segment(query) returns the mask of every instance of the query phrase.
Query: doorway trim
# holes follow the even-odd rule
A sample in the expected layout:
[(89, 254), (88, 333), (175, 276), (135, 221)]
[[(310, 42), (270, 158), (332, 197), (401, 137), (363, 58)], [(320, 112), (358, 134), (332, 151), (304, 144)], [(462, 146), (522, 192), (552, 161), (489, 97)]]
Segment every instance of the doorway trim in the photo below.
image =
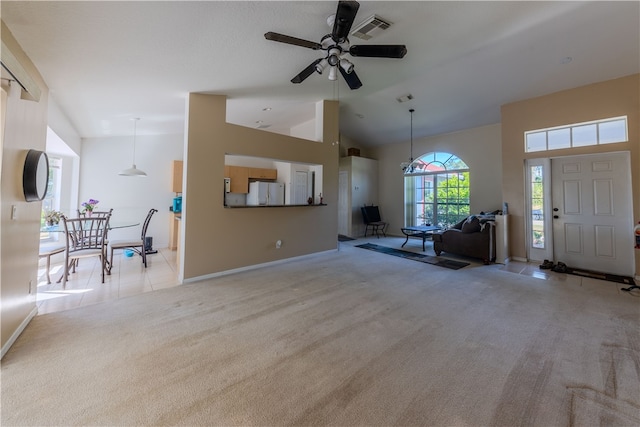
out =
[[(605, 156), (615, 154), (625, 154), (627, 161), (625, 162), (626, 174), (631, 177), (631, 173), (630, 152), (626, 150), (621, 151), (616, 151), (575, 155), (554, 156), (542, 158), (530, 159), (525, 159), (525, 228), (526, 238), (525, 240), (527, 248), (526, 254), (529, 261), (541, 261), (544, 259), (555, 260), (554, 247), (553, 224), (553, 195), (552, 191), (553, 183), (553, 178), (551, 170), (553, 160), (559, 160), (564, 158), (581, 157), (587, 158), (597, 156)], [(533, 247), (532, 241), (533, 217), (532, 198), (531, 173), (531, 167), (541, 165), (543, 169), (543, 181), (544, 207), (543, 211), (545, 231), (545, 246), (544, 250), (540, 250)], [(633, 216), (631, 215), (630, 220), (631, 228), (633, 228)], [(635, 262), (632, 260), (631, 270), (635, 269)]]

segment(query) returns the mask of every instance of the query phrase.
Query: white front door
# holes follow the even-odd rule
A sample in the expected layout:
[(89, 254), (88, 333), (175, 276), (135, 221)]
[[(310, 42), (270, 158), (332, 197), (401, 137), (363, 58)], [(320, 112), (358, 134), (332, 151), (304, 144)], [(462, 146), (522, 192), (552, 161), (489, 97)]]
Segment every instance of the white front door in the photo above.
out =
[(552, 204), (554, 252), (554, 258), (556, 262), (562, 261), (570, 267), (633, 276), (634, 268), (632, 232), (633, 227), (631, 202), (632, 198), (631, 185), (630, 160), (628, 151), (623, 153), (606, 153), (595, 155), (575, 156), (552, 159)]

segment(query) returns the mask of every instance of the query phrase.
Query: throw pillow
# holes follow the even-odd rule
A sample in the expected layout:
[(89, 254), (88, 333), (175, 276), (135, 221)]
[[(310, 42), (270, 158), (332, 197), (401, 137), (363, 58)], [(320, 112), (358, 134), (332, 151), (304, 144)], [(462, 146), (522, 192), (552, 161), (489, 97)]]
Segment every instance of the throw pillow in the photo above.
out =
[(481, 227), (480, 222), (478, 218), (474, 216), (470, 216), (464, 223), (462, 226), (461, 231), (464, 233), (473, 233), (481, 231)]
[(466, 222), (467, 218), (465, 218), (463, 219), (454, 225), (450, 227), (458, 230), (461, 230), (464, 223)]

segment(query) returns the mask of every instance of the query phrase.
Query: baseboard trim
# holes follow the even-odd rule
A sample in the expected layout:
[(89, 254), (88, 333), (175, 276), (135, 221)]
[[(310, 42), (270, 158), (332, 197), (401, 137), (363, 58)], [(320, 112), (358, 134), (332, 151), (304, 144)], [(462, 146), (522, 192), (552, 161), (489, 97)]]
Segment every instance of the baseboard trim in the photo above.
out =
[(305, 255), (282, 259), (270, 262), (232, 269), (186, 279), (183, 280), (182, 283), (191, 283), (214, 278), (221, 277), (246, 271), (249, 271), (265, 267), (278, 265), (294, 261), (312, 258), (322, 254), (337, 252), (338, 248), (325, 251), (323, 251)]
[(36, 305), (28, 315), (14, 332), (11, 336), (9, 340), (2, 347), (0, 355), (0, 360), (2, 359), (24, 330), (30, 322), (37, 314), (38, 310)]
[(514, 261), (522, 262), (526, 263), (530, 261), (526, 258), (520, 257), (511, 256), (513, 257), (509, 257)]

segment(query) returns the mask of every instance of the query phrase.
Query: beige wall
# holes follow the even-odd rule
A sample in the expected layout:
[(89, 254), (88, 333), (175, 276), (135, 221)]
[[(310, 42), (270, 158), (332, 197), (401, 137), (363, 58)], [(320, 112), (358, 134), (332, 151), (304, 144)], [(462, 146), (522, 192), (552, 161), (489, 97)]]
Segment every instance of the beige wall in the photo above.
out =
[(339, 150), (340, 154), (340, 157), (348, 157), (348, 150), (351, 148), (359, 149), (360, 151), (359, 156), (367, 158), (372, 158), (375, 154), (375, 148), (365, 146), (349, 138), (344, 135), (340, 135), (340, 146)]
[[(413, 144), (413, 157), (417, 158), (427, 153), (435, 151), (447, 152), (457, 155), (469, 166), (471, 186), (470, 206), (471, 212), (489, 211), (502, 208), (501, 142), (500, 124), (496, 124), (415, 140)], [(404, 224), (404, 187), (403, 174), (399, 164), (404, 161), (408, 161), (410, 153), (410, 141), (405, 143), (389, 145), (377, 148), (373, 157), (379, 160), (379, 197), (380, 209), (389, 225), (388, 234), (401, 235), (400, 229)]]
[[(322, 117), (315, 117), (323, 123), (323, 131), (319, 142), (248, 128), (226, 123), (226, 97), (220, 95), (190, 94), (188, 100), (185, 152), (182, 247), (184, 251), (181, 255), (183, 280), (188, 281), (215, 275), (232, 270), (337, 248), (337, 190), (338, 168), (338, 103), (334, 101), (321, 101)], [(223, 203), (224, 154), (234, 154), (269, 158), (299, 163), (312, 163), (323, 165), (323, 195), (326, 206), (234, 208), (224, 208)], [(282, 248), (276, 249), (276, 240), (282, 240)]]
[[(553, 157), (620, 151), (629, 151), (631, 156), (634, 222), (637, 223), (640, 219), (640, 75), (634, 75), (577, 88), (502, 106), (502, 166), (503, 172), (502, 189), (505, 199), (509, 204), (511, 217), (510, 238), (511, 255), (518, 258), (526, 258), (525, 226), (524, 215), (525, 204), (524, 195), (524, 163), (526, 159), (546, 156)], [(623, 143), (559, 150), (546, 153), (524, 153), (524, 132), (531, 130), (620, 116), (628, 116), (629, 142)], [(636, 251), (636, 275), (640, 275), (640, 251)]]
[[(35, 296), (37, 280), (39, 235), (41, 202), (26, 203), (22, 188), (22, 173), (25, 159), (28, 149), (45, 150), (46, 138), (48, 90), (39, 73), (24, 53), (2, 21), (1, 36), (3, 42), (10, 50), (30, 76), (39, 86), (42, 92), (38, 102), (21, 99), (21, 91), (18, 85), (14, 83), (9, 87), (2, 81), (3, 88), (8, 92), (6, 105), (4, 133), (2, 140), (1, 198), (0, 221), (1, 225), (0, 278), (1, 310), (1, 339), (3, 355), (29, 319), (36, 313)], [(17, 215), (15, 219), (11, 219), (12, 206), (15, 206)]]

